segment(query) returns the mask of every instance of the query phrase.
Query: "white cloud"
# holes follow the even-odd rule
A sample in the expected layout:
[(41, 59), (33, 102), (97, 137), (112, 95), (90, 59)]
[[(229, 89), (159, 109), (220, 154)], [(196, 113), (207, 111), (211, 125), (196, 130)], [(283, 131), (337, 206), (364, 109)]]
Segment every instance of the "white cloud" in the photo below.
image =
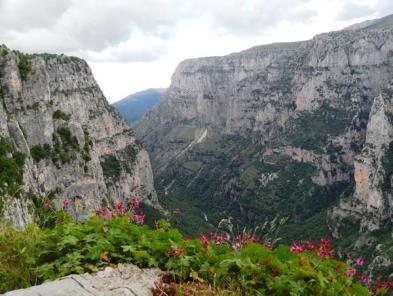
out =
[(339, 20), (349, 20), (361, 17), (368, 16), (374, 12), (375, 10), (370, 6), (353, 2), (349, 2), (344, 4), (341, 10), (337, 16), (338, 21)]
[(94, 0), (0, 0), (0, 42), (10, 47), (29, 52), (41, 52), (64, 53), (79, 56), (86, 59), (91, 65), (98, 82), (110, 100), (119, 99), (133, 91), (149, 87), (167, 87), (175, 67), (182, 59), (210, 55), (221, 55), (266, 43), (307, 39), (318, 33), (339, 29), (351, 24), (354, 17), (357, 21), (393, 13), (393, 2), (388, 0), (221, 0)]
[[(283, 0), (279, 1), (221, 0), (217, 1), (205, 0), (193, 1), (171, 0), (146, 0), (142, 2), (138, 0), (29, 0), (0, 0), (0, 35), (4, 41), (12, 46), (23, 47), (23, 49), (39, 48), (43, 51), (68, 52), (74, 51), (96, 53), (95, 56), (106, 56), (102, 51), (112, 48), (114, 54), (119, 53), (117, 57), (112, 58), (113, 61), (127, 61), (131, 58), (122, 59), (124, 50), (113, 50), (115, 48), (127, 42), (139, 42), (138, 37), (168, 40), (177, 24), (184, 20), (201, 18), (207, 16), (214, 20), (214, 26), (224, 29), (231, 34), (246, 34), (251, 35), (271, 27), (284, 20), (295, 22), (307, 21), (314, 13), (303, 4), (310, 0), (301, 1)], [(135, 60), (142, 56), (139, 50), (129, 51), (136, 56), (130, 60)], [(139, 36), (134, 36), (136, 32), (140, 32)], [(147, 42), (147, 48), (151, 45)]]

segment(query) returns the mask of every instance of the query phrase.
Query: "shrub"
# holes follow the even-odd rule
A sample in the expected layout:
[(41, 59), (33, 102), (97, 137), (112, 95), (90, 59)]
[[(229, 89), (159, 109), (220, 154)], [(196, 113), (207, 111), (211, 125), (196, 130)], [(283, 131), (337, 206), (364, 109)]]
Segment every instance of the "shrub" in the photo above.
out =
[(43, 146), (39, 145), (33, 146), (30, 150), (31, 155), (36, 162), (38, 162), (43, 159), (47, 159), (51, 158), (52, 154), (52, 149), (50, 145), (48, 144), (44, 144)]
[(115, 179), (119, 178), (121, 173), (122, 169), (120, 162), (114, 155), (107, 155), (109, 156), (105, 156), (101, 164), (103, 171), (105, 177), (108, 178)]
[(23, 170), (25, 158), (24, 154), (20, 152), (14, 150), (11, 143), (9, 139), (0, 138), (0, 196), (4, 194), (14, 194), (18, 192), (19, 188), (23, 181)]
[(64, 112), (60, 110), (56, 110), (53, 114), (53, 119), (61, 119), (67, 121), (70, 119), (71, 115)]
[(15, 51), (19, 59), (19, 63), (18, 66), (21, 78), (23, 79), (21, 80), (26, 80), (28, 74), (31, 70), (30, 60), (30, 56), (27, 54), (22, 53), (18, 51)]
[(0, 293), (12, 289), (28, 287), (35, 284), (39, 281), (38, 277), (34, 269), (35, 261), (37, 259), (39, 252), (39, 242), (43, 235), (42, 230), (36, 225), (32, 225), (22, 231), (14, 228), (6, 224), (0, 224)]
[[(0, 291), (17, 288), (53, 279), (72, 273), (81, 273), (95, 271), (100, 267), (123, 262), (136, 264), (141, 267), (158, 267), (171, 273), (174, 279), (183, 282), (198, 280), (209, 284), (218, 289), (228, 289), (236, 292), (240, 295), (371, 295), (367, 288), (360, 283), (352, 268), (345, 263), (333, 259), (329, 242), (325, 240), (316, 243), (294, 244), (290, 246), (280, 245), (274, 248), (250, 241), (237, 250), (232, 250), (228, 243), (216, 241), (208, 236), (197, 239), (185, 239), (178, 230), (172, 229), (168, 221), (163, 220), (156, 222), (156, 229), (151, 229), (146, 226), (138, 225), (141, 221), (133, 216), (142, 216), (134, 209), (140, 204), (133, 201), (134, 207), (128, 213), (125, 204), (118, 203), (113, 211), (105, 207), (95, 216), (80, 224), (73, 221), (64, 221), (48, 229), (41, 229), (36, 226), (31, 226), (25, 230), (15, 230), (8, 226), (0, 228), (0, 274), (4, 274), (7, 281), (0, 281)], [(46, 202), (46, 209), (53, 209)]]

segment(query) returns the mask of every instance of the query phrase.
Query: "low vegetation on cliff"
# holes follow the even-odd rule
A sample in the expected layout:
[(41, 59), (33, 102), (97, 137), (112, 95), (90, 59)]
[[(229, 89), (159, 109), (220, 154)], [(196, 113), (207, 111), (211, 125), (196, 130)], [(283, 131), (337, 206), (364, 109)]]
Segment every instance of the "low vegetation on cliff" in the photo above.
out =
[[(385, 295), (391, 283), (372, 284), (363, 269), (363, 258), (354, 258), (344, 262), (336, 259), (329, 240), (323, 238), (317, 241), (294, 242), (291, 246), (277, 244), (277, 240), (267, 235), (259, 236), (257, 232), (241, 232), (236, 234), (232, 231), (227, 232), (219, 229), (212, 234), (201, 234), (199, 238), (191, 239), (186, 237), (179, 231), (171, 227), (169, 220), (160, 220), (155, 223), (155, 230), (144, 224), (144, 214), (140, 211), (139, 198), (133, 197), (128, 204), (119, 203), (112, 209), (103, 207), (83, 223), (78, 223), (69, 218), (66, 212), (72, 204), (72, 200), (64, 200), (64, 211), (56, 211), (52, 200), (43, 200), (39, 219), (40, 225), (31, 225), (24, 230), (19, 230), (2, 223), (0, 230), (0, 292), (37, 284), (73, 273), (93, 272), (105, 266), (121, 263), (132, 263), (142, 267), (157, 267), (167, 271), (171, 283), (176, 287), (177, 295), (182, 295), (182, 287), (192, 284), (203, 287), (222, 295)], [(169, 284), (160, 283), (156, 289), (164, 291)], [(181, 209), (177, 209), (173, 215), (179, 214)]]

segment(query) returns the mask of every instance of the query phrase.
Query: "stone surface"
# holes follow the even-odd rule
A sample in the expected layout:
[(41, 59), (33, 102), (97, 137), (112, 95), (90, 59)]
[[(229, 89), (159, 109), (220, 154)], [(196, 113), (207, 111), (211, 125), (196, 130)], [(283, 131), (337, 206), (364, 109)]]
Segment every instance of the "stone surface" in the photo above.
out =
[[(143, 202), (158, 207), (149, 156), (143, 148), (136, 141), (132, 130), (114, 109), (108, 103), (96, 82), (86, 62), (78, 58), (61, 55), (27, 55), (27, 63), (31, 69), (22, 75), (20, 69), (23, 55), (1, 46), (0, 63), (0, 137), (10, 139), (15, 150), (26, 154), (22, 187), (25, 192), (29, 191), (37, 195), (53, 195), (56, 206), (61, 207), (65, 198), (74, 200), (73, 206), (70, 210), (76, 218), (82, 219), (98, 208), (104, 202), (111, 204), (122, 201), (126, 201), (133, 195), (140, 195)], [(16, 202), (14, 197), (4, 195), (2, 213), (16, 225), (22, 226), (31, 221), (33, 206), (29, 198), (22, 198)], [(31, 150), (38, 147), (46, 147), (52, 152), (40, 159), (33, 159)]]
[(393, 198), (391, 188), (384, 187), (385, 178), (391, 178), (391, 172), (386, 172), (384, 166), (386, 160), (388, 150), (393, 140), (393, 86), (391, 86), (375, 98), (371, 110), (367, 127), (366, 138), (361, 153), (356, 156), (354, 162), (354, 169), (355, 191), (351, 199), (342, 199), (338, 208), (334, 209), (332, 215), (338, 218), (353, 215), (358, 217), (361, 222), (361, 228), (371, 230), (377, 230), (383, 227), (384, 224), (392, 222), (393, 216)]
[(45, 283), (41, 285), (25, 289), (17, 290), (6, 293), (5, 296), (67, 296), (71, 295), (76, 296), (89, 296), (94, 295), (101, 296), (148, 296), (153, 295), (151, 290), (155, 287), (155, 283), (159, 281), (162, 271), (155, 269), (141, 269), (133, 265), (127, 264), (119, 264), (117, 268), (108, 267), (103, 270), (93, 274), (73, 275), (68, 276), (55, 281)]
[[(220, 57), (212, 57), (186, 60), (180, 63), (173, 75), (171, 85), (160, 101), (138, 124), (137, 133), (148, 149), (156, 176), (158, 189), (181, 200), (189, 188), (193, 202), (202, 214), (219, 204), (223, 215), (236, 215), (246, 223), (258, 222), (255, 217), (279, 214), (297, 217), (308, 211), (303, 220), (339, 204), (330, 213), (329, 220), (319, 218), (322, 227), (326, 220), (335, 234), (337, 229), (333, 224), (339, 224), (347, 218), (360, 219), (360, 228), (354, 230), (363, 232), (381, 230), (392, 232), (393, 208), (392, 187), (382, 189), (379, 185), (385, 173), (381, 163), (392, 140), (391, 87), (393, 73), (393, 15), (382, 19), (355, 25), (344, 30), (321, 34), (308, 41), (265, 45)], [(293, 192), (301, 193), (290, 202), (304, 199), (291, 209), (284, 204)], [(316, 169), (312, 176), (301, 176), (306, 166)], [(297, 172), (285, 176), (285, 170), (294, 165), (298, 164)], [(320, 192), (327, 192), (333, 187), (325, 200), (320, 196)], [(215, 152), (216, 146), (222, 149), (222, 156)], [(216, 218), (219, 214), (210, 212), (210, 218)], [(277, 177), (270, 177), (270, 173), (277, 173)], [(293, 186), (286, 191), (289, 182)], [(207, 135), (200, 138), (206, 129)]]

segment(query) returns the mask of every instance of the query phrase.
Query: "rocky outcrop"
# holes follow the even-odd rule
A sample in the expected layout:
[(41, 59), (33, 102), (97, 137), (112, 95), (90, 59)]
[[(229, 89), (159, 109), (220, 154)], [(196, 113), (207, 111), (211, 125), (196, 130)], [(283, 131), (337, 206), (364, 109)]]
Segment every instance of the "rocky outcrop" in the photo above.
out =
[(93, 295), (98, 296), (149, 296), (153, 295), (153, 291), (163, 272), (157, 269), (142, 269), (130, 264), (119, 264), (117, 268), (108, 267), (103, 270), (93, 274), (71, 275), (52, 282), (48, 282), (41, 285), (25, 289), (12, 291), (5, 294), (5, 296), (67, 296), (71, 295), (76, 296), (89, 296)]
[(381, 228), (385, 225), (393, 222), (393, 210), (392, 181), (393, 147), (393, 90), (390, 86), (374, 99), (367, 126), (366, 139), (360, 154), (356, 155), (354, 163), (354, 167), (355, 191), (352, 198), (342, 200), (339, 207), (333, 211), (333, 216), (341, 218), (353, 215), (358, 217), (361, 222), (361, 228), (373, 231)]
[(12, 145), (8, 157), (16, 163), (15, 154), (22, 157), (23, 179), (13, 182), (20, 188), (11, 190), (7, 181), (0, 185), (2, 193), (2, 213), (16, 225), (22, 226), (32, 220), (27, 213), (32, 213), (34, 206), (30, 196), (49, 196), (57, 206), (61, 208), (64, 199), (72, 199), (74, 208), (70, 209), (78, 218), (82, 218), (100, 207), (102, 203), (112, 204), (121, 201), (127, 201), (131, 195), (140, 195), (146, 203), (158, 207), (149, 157), (146, 151), (136, 142), (133, 132), (115, 110), (109, 105), (97, 84), (86, 62), (74, 57), (43, 54), (27, 55), (10, 50), (3, 46), (0, 51), (0, 138)]
[[(210, 209), (220, 210), (223, 215), (233, 215), (242, 222), (253, 224), (275, 214), (290, 215), (293, 223), (317, 217), (322, 225), (327, 222), (324, 212), (339, 203), (329, 220), (337, 222), (350, 216), (360, 218), (362, 231), (384, 230), (392, 220), (392, 200), (390, 187), (381, 188), (381, 182), (390, 186), (390, 173), (383, 163), (391, 163), (386, 159), (392, 139), (390, 110), (392, 103), (386, 92), (393, 78), (393, 15), (338, 31), (318, 35), (308, 41), (260, 46), (225, 56), (186, 60), (179, 65), (173, 75), (171, 85), (158, 104), (142, 119), (137, 128), (138, 135), (145, 144), (150, 154), (159, 189), (176, 198), (187, 192), (194, 205), (210, 218), (219, 216)], [(196, 142), (205, 129), (207, 133), (200, 143)]]

